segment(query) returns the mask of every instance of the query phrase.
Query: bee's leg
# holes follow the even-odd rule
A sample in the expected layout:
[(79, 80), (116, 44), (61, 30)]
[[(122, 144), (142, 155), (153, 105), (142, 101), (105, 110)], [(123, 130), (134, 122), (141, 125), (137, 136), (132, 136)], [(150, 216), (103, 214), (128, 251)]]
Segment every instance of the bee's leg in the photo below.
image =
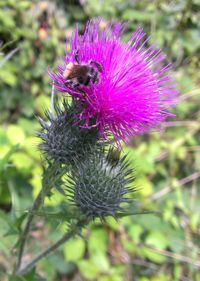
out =
[(98, 73), (96, 71), (92, 74), (91, 79), (93, 83), (98, 83), (99, 81)]
[(87, 87), (89, 85), (92, 78), (93, 77), (89, 77), (89, 75), (86, 81), (85, 84)]
[(80, 89), (77, 90), (84, 96), (86, 96), (86, 92)]
[(85, 96), (86, 95), (84, 91), (79, 88), (80, 84), (79, 82), (75, 81), (73, 81), (69, 80), (65, 82), (65, 85), (68, 86), (74, 90), (78, 91), (79, 92)]
[(94, 83), (99, 83), (99, 76), (97, 72), (94, 77)]
[(98, 83), (99, 81), (98, 72), (93, 68), (91, 68), (90, 71), (89, 75), (88, 75), (90, 79), (89, 78), (89, 83), (90, 81), (90, 80), (94, 83)]
[(90, 64), (95, 66), (98, 70), (100, 72), (104, 71), (103, 70), (103, 68), (101, 64), (100, 63), (93, 60), (92, 61), (91, 59)]
[(79, 82), (70, 80), (66, 80), (65, 83), (66, 86), (69, 86), (73, 88), (76, 88), (80, 86)]
[(80, 64), (79, 50), (77, 50), (74, 57), (77, 63)]
[(72, 88), (75, 90), (79, 92), (84, 96), (86, 96), (85, 90), (84, 92), (83, 90), (79, 88), (80, 84), (77, 85), (76, 85)]
[(81, 85), (77, 82), (73, 82), (71, 85), (71, 87), (72, 87), (76, 89)]

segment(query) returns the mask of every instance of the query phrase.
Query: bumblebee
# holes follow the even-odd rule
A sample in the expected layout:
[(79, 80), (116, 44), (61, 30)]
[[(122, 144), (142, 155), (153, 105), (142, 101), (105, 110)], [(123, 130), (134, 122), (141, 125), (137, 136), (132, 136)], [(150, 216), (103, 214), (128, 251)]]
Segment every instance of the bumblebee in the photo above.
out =
[(99, 73), (102, 73), (102, 66), (100, 63), (93, 60), (90, 60), (88, 64), (81, 64), (80, 61), (79, 56), (79, 52), (77, 51), (75, 55), (75, 59), (76, 61), (75, 63), (71, 62), (67, 64), (65, 69), (63, 72), (63, 76), (65, 80), (65, 85), (75, 89), (77, 89), (81, 86), (90, 86), (92, 82), (94, 84), (100, 83), (99, 82)]

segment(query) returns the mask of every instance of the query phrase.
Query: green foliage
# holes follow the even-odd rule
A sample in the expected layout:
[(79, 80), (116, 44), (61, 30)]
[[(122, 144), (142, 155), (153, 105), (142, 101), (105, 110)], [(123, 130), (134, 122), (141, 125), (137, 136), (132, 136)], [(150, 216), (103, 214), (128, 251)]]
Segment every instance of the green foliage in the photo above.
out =
[[(82, 259), (84, 255), (85, 249), (85, 244), (83, 240), (84, 239), (79, 238), (75, 238), (68, 241), (63, 248), (64, 256), (67, 261), (77, 262), (77, 261)], [(76, 249), (76, 251), (73, 250)]]
[[(33, 199), (38, 193), (41, 187), (42, 161), (37, 148), (39, 141), (36, 136), (39, 126), (35, 116), (42, 116), (49, 105), (51, 87), (47, 73), (47, 67), (55, 67), (64, 53), (65, 39), (69, 37), (77, 20), (82, 28), (87, 18), (102, 16), (105, 20), (116, 19), (129, 20), (129, 28), (125, 36), (126, 40), (138, 25), (142, 26), (156, 44), (164, 50), (172, 61), (176, 70), (174, 76), (181, 93), (175, 113), (177, 117), (167, 124), (164, 132), (134, 138), (122, 153), (128, 153), (131, 164), (134, 169), (138, 190), (136, 194), (141, 203), (141, 208), (160, 212), (160, 215), (150, 214), (125, 217), (115, 223), (111, 218), (100, 229), (97, 223), (84, 230), (85, 241), (77, 236), (54, 254), (43, 261), (40, 267), (44, 280), (52, 281), (63, 280), (89, 280), (112, 281), (125, 280), (158, 281), (200, 280), (199, 232), (200, 224), (199, 208), (200, 202), (199, 180), (200, 154), (199, 144), (200, 138), (199, 112), (200, 94), (199, 82), (200, 22), (200, 4), (199, 0), (165, 1), (158, 0), (154, 1), (111, 0), (101, 1), (86, 0), (76, 1), (28, 1), (0, 0), (0, 7), (0, 177), (0, 280), (6, 281), (15, 259), (15, 245), (27, 214), (26, 210), (31, 206)], [(27, 252), (32, 258), (40, 249), (36, 242), (45, 247), (57, 239), (66, 227), (63, 209), (65, 205), (65, 197), (56, 190), (53, 190), (52, 196), (45, 200), (46, 207), (35, 215), (35, 227), (31, 231)], [(34, 270), (20, 280), (43, 280)], [(19, 281), (14, 277), (10, 277), (10, 281)]]

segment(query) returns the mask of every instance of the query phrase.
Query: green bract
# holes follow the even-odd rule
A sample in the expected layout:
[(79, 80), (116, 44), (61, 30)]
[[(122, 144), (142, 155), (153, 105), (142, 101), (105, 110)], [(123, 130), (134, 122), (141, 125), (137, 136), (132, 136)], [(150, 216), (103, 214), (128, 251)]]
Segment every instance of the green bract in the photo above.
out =
[(63, 164), (73, 164), (75, 158), (82, 159), (83, 155), (84, 154), (91, 149), (92, 146), (95, 145), (98, 139), (98, 133), (96, 129), (85, 129), (75, 125), (74, 115), (76, 115), (79, 110), (78, 105), (71, 105), (66, 102), (63, 102), (62, 106), (56, 105), (55, 110), (55, 114), (53, 114), (49, 111), (46, 113), (47, 119), (46, 121), (40, 119), (40, 123), (42, 127), (42, 131), (38, 135), (43, 141), (40, 145), (40, 149), (45, 153), (45, 157), (50, 160), (57, 161)]
[(128, 198), (128, 194), (133, 193), (134, 189), (127, 186), (132, 182), (133, 178), (132, 170), (128, 168), (128, 163), (125, 157), (111, 162), (111, 150), (107, 155), (101, 150), (96, 150), (82, 161), (83, 162), (76, 161), (72, 171), (68, 187), (68, 191), (70, 192), (70, 199), (86, 217), (93, 218), (98, 217), (102, 219), (108, 216), (112, 216), (116, 217), (118, 212), (122, 212), (123, 214), (124, 208), (123, 203), (127, 204), (132, 203), (132, 199)]

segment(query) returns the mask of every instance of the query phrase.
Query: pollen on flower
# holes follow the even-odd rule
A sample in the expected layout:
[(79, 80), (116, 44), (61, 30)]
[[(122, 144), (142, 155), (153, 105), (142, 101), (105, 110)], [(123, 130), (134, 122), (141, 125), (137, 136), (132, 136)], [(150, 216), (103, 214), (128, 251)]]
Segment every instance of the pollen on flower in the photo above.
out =
[[(78, 25), (72, 35), (70, 45), (70, 50), (66, 52), (63, 63), (59, 65), (57, 73), (50, 72), (50, 75), (58, 91), (65, 93), (69, 93), (75, 100), (81, 101), (84, 105), (81, 112), (78, 117), (82, 125), (81, 126), (86, 128), (97, 127), (101, 138), (108, 138), (108, 135), (112, 135), (117, 143), (121, 140), (126, 141), (132, 136), (140, 134), (158, 128), (161, 123), (165, 121), (166, 117), (174, 115), (168, 111), (176, 102), (176, 97), (178, 93), (176, 86), (172, 79), (171, 64), (166, 64), (166, 56), (159, 49), (154, 46), (149, 44), (149, 40), (141, 28), (137, 29), (128, 42), (123, 42), (122, 37), (126, 29), (128, 24), (119, 22), (109, 23), (103, 27), (104, 20), (98, 19), (89, 21), (82, 36), (79, 34)], [(102, 71), (100, 74), (95, 66), (93, 67), (99, 76), (98, 82), (93, 82), (90, 78), (86, 77), (84, 81), (89, 79), (90, 83), (75, 83), (77, 78), (77, 81), (81, 81), (80, 77), (73, 77), (72, 83), (67, 83), (63, 74), (67, 65), (76, 63), (76, 57), (77, 51), (79, 54), (79, 65), (91, 67), (90, 62), (92, 61), (102, 66)], [(89, 76), (93, 70), (90, 69), (87, 74)]]

